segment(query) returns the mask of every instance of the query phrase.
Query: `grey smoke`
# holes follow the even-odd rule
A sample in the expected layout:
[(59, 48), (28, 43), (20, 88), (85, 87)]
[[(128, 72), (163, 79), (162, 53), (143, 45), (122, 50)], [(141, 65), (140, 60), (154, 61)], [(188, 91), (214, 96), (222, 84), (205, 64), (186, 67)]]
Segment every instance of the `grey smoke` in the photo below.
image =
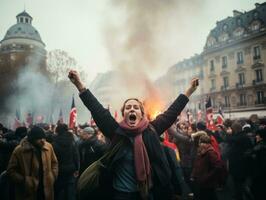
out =
[[(156, 97), (159, 101), (160, 95), (153, 82), (154, 75), (164, 75), (169, 67), (179, 61), (182, 52), (178, 55), (173, 54), (175, 47), (172, 43), (172, 40), (180, 37), (178, 30), (187, 28), (186, 15), (192, 13), (196, 16), (205, 1), (194, 0), (190, 1), (172, 0), (112, 0), (110, 3), (110, 8), (113, 12), (109, 15), (103, 28), (106, 44), (110, 57), (114, 69), (118, 71), (121, 78), (119, 85), (113, 87), (119, 87), (122, 98), (136, 96), (142, 99), (151, 99)], [(184, 46), (184, 48), (189, 48), (189, 46)]]

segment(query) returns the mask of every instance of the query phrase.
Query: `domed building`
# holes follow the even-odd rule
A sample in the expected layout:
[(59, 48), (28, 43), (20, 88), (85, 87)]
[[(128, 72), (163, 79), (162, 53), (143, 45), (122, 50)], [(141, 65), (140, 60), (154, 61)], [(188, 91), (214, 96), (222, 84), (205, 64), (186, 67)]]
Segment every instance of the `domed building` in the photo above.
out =
[(18, 94), (18, 76), (24, 69), (28, 69), (33, 71), (38, 71), (44, 74), (47, 74), (46, 65), (46, 54), (45, 45), (38, 31), (32, 24), (33, 19), (25, 10), (16, 16), (17, 23), (9, 28), (6, 33), (4, 37), (0, 42), (0, 90), (1, 94), (0, 103), (0, 109), (1, 111), (5, 110), (6, 106), (6, 101), (10, 95)]

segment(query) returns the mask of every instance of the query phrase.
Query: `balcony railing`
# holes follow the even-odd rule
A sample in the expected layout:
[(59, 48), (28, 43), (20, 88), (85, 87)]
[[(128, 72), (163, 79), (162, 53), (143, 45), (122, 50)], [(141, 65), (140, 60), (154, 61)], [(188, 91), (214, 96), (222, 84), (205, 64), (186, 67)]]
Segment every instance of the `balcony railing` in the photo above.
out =
[(223, 64), (222, 67), (223, 69), (227, 68), (227, 64)]
[(253, 80), (252, 83), (253, 86), (263, 83), (263, 80), (261, 79), (255, 79), (257, 80)]
[(210, 92), (213, 92), (217, 89), (214, 87), (212, 88), (210, 88)]
[(221, 86), (221, 91), (224, 91), (228, 89), (230, 87), (228, 86), (223, 86), (225, 85)]
[(257, 60), (261, 59), (261, 56), (259, 55), (254, 55), (253, 58), (253, 60)]
[(243, 88), (245, 85), (245, 83), (236, 83), (236, 88)]
[(237, 106), (247, 106), (247, 102), (243, 102), (241, 103), (237, 103)]
[(266, 97), (262, 98), (264, 99), (257, 100), (255, 101), (255, 105), (262, 105), (266, 104)]
[(245, 62), (242, 60), (237, 60), (237, 64), (240, 65), (238, 64), (243, 64)]

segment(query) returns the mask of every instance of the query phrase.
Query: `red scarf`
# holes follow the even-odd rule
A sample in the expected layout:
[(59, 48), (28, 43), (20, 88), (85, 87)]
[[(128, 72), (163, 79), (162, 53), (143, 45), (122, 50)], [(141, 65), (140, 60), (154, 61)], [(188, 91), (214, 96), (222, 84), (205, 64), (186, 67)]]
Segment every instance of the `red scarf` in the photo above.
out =
[(124, 120), (120, 123), (120, 127), (127, 132), (133, 136), (134, 136), (134, 147), (133, 151), (134, 155), (134, 159), (136, 174), (137, 180), (140, 184), (144, 184), (148, 186), (150, 185), (151, 172), (149, 159), (144, 142), (143, 143), (142, 135), (143, 131), (147, 128), (149, 123), (147, 119), (143, 118), (136, 127), (132, 127), (128, 126)]

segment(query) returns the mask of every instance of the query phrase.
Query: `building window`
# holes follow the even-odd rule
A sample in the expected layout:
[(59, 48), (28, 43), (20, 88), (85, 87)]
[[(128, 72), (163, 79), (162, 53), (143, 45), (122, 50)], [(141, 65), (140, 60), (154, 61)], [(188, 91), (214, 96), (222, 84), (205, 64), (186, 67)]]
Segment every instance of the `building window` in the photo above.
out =
[(211, 60), (210, 63), (210, 72), (214, 72), (215, 71), (214, 66), (214, 60)]
[(239, 75), (239, 83), (240, 85), (244, 85), (245, 83), (245, 75), (246, 74), (242, 73), (237, 74)]
[(260, 104), (264, 103), (264, 92), (262, 91), (258, 91), (257, 94), (257, 99), (256, 104)]
[(230, 100), (229, 96), (224, 96), (225, 105), (223, 106), (227, 107), (230, 107)]
[(28, 18), (25, 18), (25, 22), (28, 23), (29, 22)]
[(237, 64), (243, 64), (244, 62), (243, 56), (243, 52), (237, 52)]
[(224, 84), (223, 85), (225, 89), (228, 88), (229, 84), (229, 80), (228, 77), (223, 77), (223, 82)]
[(257, 69), (256, 71), (255, 69), (256, 77), (256, 82), (260, 82), (263, 81), (263, 76), (262, 69)]
[(213, 91), (216, 87), (216, 84), (215, 79), (211, 79), (211, 88)]
[(222, 58), (222, 66), (223, 70), (225, 68), (227, 68), (227, 58), (228, 57), (224, 56)]
[(225, 23), (223, 26), (223, 31), (227, 31), (228, 27), (227, 23), (226, 25)]
[(212, 37), (208, 38), (207, 42), (207, 46), (210, 47), (214, 45), (215, 45), (216, 41), (216, 39)]
[(23, 22), (23, 18), (21, 16), (20, 21), (22, 24)]
[(228, 40), (229, 39), (229, 35), (226, 33), (223, 34), (219, 36), (219, 40), (220, 42), (224, 42)]
[(244, 94), (240, 94), (240, 106), (246, 105), (247, 104), (246, 101), (246, 95)]
[(235, 30), (233, 34), (234, 34), (234, 36), (238, 37), (242, 35), (243, 35), (244, 31), (244, 29), (242, 28), (237, 28), (239, 29)]
[(257, 46), (255, 47), (254, 48), (254, 55), (253, 59), (256, 60), (261, 58), (261, 55), (260, 48), (261, 47)]

